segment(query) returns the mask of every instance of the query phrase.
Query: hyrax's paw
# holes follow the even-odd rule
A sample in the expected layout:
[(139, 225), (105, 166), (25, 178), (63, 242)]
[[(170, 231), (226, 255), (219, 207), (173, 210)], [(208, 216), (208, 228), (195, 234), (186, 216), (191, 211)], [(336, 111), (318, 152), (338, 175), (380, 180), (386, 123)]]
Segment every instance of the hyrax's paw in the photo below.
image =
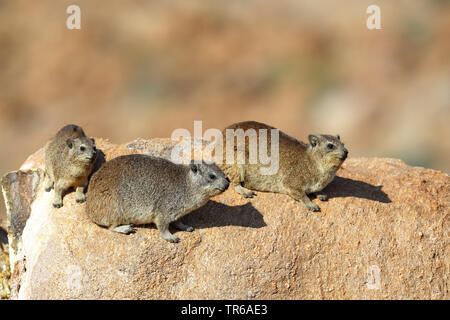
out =
[(322, 201), (326, 201), (328, 200), (328, 196), (324, 193), (318, 193), (317, 196), (318, 199)]
[(120, 225), (122, 226), (118, 226), (112, 229), (112, 231), (120, 233), (127, 234), (134, 233), (135, 231), (135, 230), (132, 225)]
[(82, 198), (77, 198), (76, 201), (78, 203), (82, 203), (86, 201), (86, 197)]
[(77, 203), (82, 203), (86, 201), (86, 195), (85, 193), (77, 192), (76, 196), (75, 197)]
[(235, 191), (240, 194), (244, 197), (247, 198), (253, 198), (254, 195), (255, 197), (255, 193), (252, 191), (243, 187), (244, 186), (237, 184), (234, 188)]
[(309, 211), (313, 211), (315, 212), (320, 211), (320, 207), (316, 204), (312, 202), (308, 204), (306, 204), (307, 209), (311, 210)]
[(176, 221), (174, 224), (174, 226), (180, 230), (190, 232), (191, 232), (195, 229), (193, 227), (183, 223), (180, 221)]
[(245, 198), (252, 198), (256, 195), (255, 192), (252, 191), (247, 189), (243, 190), (242, 191), (243, 187), (242, 189), (237, 192), (242, 195)]
[(53, 203), (53, 207), (57, 208), (61, 208), (63, 205), (62, 201), (61, 203)]
[(163, 236), (164, 240), (165, 240), (172, 243), (177, 243), (179, 242), (179, 238), (171, 234), (172, 235), (167, 235)]
[(256, 194), (255, 192), (251, 191), (248, 192), (243, 194), (244, 197), (247, 198), (253, 198)]

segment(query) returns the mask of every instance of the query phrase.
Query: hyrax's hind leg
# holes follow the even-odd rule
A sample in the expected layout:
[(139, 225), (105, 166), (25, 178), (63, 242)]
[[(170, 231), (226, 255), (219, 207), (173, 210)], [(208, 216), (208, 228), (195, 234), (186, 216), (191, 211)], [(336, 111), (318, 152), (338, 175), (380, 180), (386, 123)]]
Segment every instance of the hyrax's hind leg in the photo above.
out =
[(169, 228), (169, 223), (157, 220), (155, 223), (156, 226), (159, 231), (162, 238), (167, 241), (172, 243), (176, 243), (179, 242), (179, 238), (170, 233)]
[(320, 192), (316, 192), (314, 193), (319, 200), (323, 201), (327, 201), (328, 199), (328, 197), (326, 193), (322, 191), (318, 191)]
[(173, 223), (173, 224), (176, 228), (183, 231), (191, 232), (195, 229), (193, 227), (186, 224), (185, 224), (179, 220), (178, 220)]
[(113, 226), (109, 228), (109, 230), (120, 233), (127, 234), (134, 233), (135, 231), (132, 224), (129, 224), (127, 225)]

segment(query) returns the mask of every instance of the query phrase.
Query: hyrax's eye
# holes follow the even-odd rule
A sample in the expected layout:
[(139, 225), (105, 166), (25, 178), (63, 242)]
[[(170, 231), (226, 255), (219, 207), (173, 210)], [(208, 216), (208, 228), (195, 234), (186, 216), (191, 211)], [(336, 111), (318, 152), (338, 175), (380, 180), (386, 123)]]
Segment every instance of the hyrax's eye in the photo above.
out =
[(85, 151), (86, 148), (83, 146), (81, 146), (80, 149), (81, 151)]
[(333, 150), (335, 147), (332, 143), (328, 143), (327, 146), (327, 147), (329, 150)]
[(216, 175), (215, 175), (211, 173), (210, 172), (209, 177), (212, 181), (213, 180), (216, 178)]

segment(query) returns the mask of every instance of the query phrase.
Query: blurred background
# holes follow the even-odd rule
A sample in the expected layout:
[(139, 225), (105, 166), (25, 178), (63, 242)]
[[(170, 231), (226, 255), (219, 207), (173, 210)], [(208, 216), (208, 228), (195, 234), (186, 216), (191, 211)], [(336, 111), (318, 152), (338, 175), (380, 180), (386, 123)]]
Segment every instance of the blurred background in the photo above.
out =
[[(236, 0), (213, 0), (191, 1), (182, 0), (124, 1), (0, 0), (0, 174), (17, 169), (27, 157), (45, 144), (66, 123), (80, 124), (90, 136), (108, 138), (115, 143), (123, 143), (138, 138), (169, 137), (174, 129), (185, 128), (193, 132), (193, 120), (203, 120), (203, 128), (222, 128), (236, 121), (255, 120), (268, 123), (305, 142), (308, 133), (340, 134), (352, 156), (396, 157), (410, 164), (450, 172), (450, 0), (344, 0), (280, 0), (276, 1)], [(71, 3), (81, 7), (81, 30), (68, 30), (66, 9)], [(381, 8), (381, 30), (368, 30), (366, 8), (375, 3)], [(4, 206), (1, 200), (0, 216), (4, 215)]]

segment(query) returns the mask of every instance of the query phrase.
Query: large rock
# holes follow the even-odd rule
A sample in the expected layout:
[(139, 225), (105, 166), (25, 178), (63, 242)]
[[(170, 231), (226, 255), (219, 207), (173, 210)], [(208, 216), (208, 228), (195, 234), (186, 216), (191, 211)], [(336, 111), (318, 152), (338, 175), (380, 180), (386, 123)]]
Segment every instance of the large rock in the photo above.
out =
[[(245, 199), (230, 190), (213, 199), (203, 207), (183, 218), (197, 229), (192, 233), (176, 231), (181, 240), (177, 245), (162, 240), (154, 226), (139, 227), (135, 234), (125, 235), (111, 232), (92, 223), (85, 214), (85, 204), (76, 204), (73, 193), (66, 195), (62, 209), (54, 209), (51, 204), (53, 192), (45, 193), (42, 184), (42, 148), (29, 158), (19, 171), (10, 173), (3, 178), (2, 185), (8, 212), (8, 231), (12, 272), (12, 298), (27, 299), (123, 299), (332, 299), (449, 299), (449, 230), (450, 176), (437, 171), (407, 166), (401, 161), (392, 159), (356, 158), (346, 160), (336, 179), (327, 188), (330, 198), (328, 202), (316, 201), (323, 211), (316, 213), (308, 212), (302, 205), (285, 195), (258, 192), (254, 199)], [(169, 157), (173, 143), (165, 139), (138, 140), (126, 145), (115, 145), (97, 138), (97, 144), (108, 160), (119, 155), (138, 152)]]

